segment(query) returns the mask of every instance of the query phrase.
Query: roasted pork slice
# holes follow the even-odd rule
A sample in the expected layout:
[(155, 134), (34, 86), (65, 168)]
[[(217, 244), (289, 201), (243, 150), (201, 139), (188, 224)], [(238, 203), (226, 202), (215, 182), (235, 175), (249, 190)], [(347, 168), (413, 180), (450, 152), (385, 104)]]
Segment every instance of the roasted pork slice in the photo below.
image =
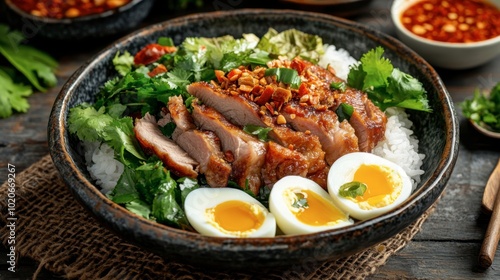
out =
[(226, 92), (216, 85), (203, 82), (197, 82), (188, 86), (188, 91), (199, 99), (204, 103), (218, 111), (226, 118), (236, 125), (243, 126), (251, 124), (263, 127), (272, 127), (273, 129), (268, 133), (268, 138), (287, 148), (291, 148), (303, 154), (309, 163), (309, 172), (314, 173), (325, 167), (324, 156), (324, 151), (321, 150), (321, 145), (317, 136), (312, 135), (308, 135), (303, 132), (295, 131), (283, 125), (276, 124), (276, 116), (271, 116), (261, 113), (258, 105), (240, 95), (233, 95)]
[(167, 103), (167, 107), (171, 117), (175, 124), (177, 129), (178, 127), (180, 131), (184, 132), (189, 130), (196, 129), (194, 122), (191, 115), (187, 109), (185, 105), (181, 96), (170, 96)]
[(198, 162), (195, 160), (173, 141), (167, 137), (163, 135), (158, 126), (155, 117), (148, 113), (143, 117), (136, 120), (134, 128), (135, 136), (145, 152), (149, 154), (154, 154), (163, 161), (164, 165), (174, 174), (181, 177), (186, 177), (197, 178), (198, 174)]
[(227, 186), (229, 178), (231, 174), (231, 166), (224, 158), (224, 156), (220, 149), (217, 136), (211, 131), (189, 130), (188, 131), (181, 133), (175, 140), (178, 145), (188, 152), (188, 154), (200, 163), (199, 169), (201, 174), (204, 174), (207, 182), (211, 187), (223, 187)]
[(231, 166), (225, 159), (225, 157), (220, 148), (220, 142), (216, 135), (210, 131), (201, 131), (197, 129), (191, 115), (184, 104), (182, 97), (178, 96), (174, 96), (169, 98), (167, 105), (171, 118), (177, 126), (172, 135), (173, 140), (200, 164), (200, 173), (205, 175), (208, 184), (212, 187), (223, 187), (227, 186), (231, 170)]
[(366, 94), (356, 89), (348, 88), (343, 93), (336, 96), (336, 106), (331, 109), (336, 110), (341, 103), (345, 103), (353, 106), (354, 111), (349, 120), (349, 122), (354, 129), (355, 133), (358, 138), (358, 143), (360, 151), (369, 152), (376, 146), (378, 142), (384, 139), (387, 118), (384, 112), (383, 112), (369, 100)]
[(226, 156), (233, 157), (232, 161), (230, 160), (232, 168), (231, 179), (235, 181), (240, 187), (244, 188), (248, 187), (254, 194), (258, 194), (261, 184), (261, 172), (265, 159), (266, 151), (266, 147), (265, 143), (258, 141), (252, 136), (246, 133), (237, 126), (229, 122), (224, 116), (214, 109), (205, 105), (200, 105), (194, 102), (192, 115), (196, 125), (201, 129), (212, 131), (217, 135), (221, 142), (222, 149)]
[(275, 126), (273, 130), (281, 143), (283, 143), (283, 146), (287, 147), (300, 153), (306, 158), (309, 165), (308, 170), (308, 174), (313, 174), (323, 169), (327, 166), (325, 159), (325, 153), (322, 148), (319, 138), (315, 135), (309, 133), (301, 132), (297, 132), (285, 126)]
[(213, 108), (217, 111), (232, 123), (240, 126), (249, 125), (255, 125), (263, 127), (267, 127), (268, 125), (261, 118), (259, 114), (260, 109), (258, 105), (252, 102), (249, 102), (245, 97), (238, 95), (232, 95), (225, 92), (219, 86), (203, 82), (197, 82), (190, 84), (187, 88), (188, 92), (199, 99), (206, 105)]
[(284, 147), (270, 140), (268, 147), (264, 165), (262, 171), (262, 178), (265, 185), (272, 185), (282, 178), (289, 175), (296, 175), (306, 177), (308, 172), (309, 164), (306, 158), (298, 152)]
[(346, 120), (339, 122), (338, 117), (333, 111), (327, 110), (317, 110), (313, 107), (309, 106), (302, 106), (296, 102), (289, 102), (282, 108), (281, 112), (287, 122), (296, 130), (305, 132), (309, 131), (318, 137), (322, 147), (325, 152), (325, 158), (329, 166), (340, 157), (348, 153), (359, 151), (357, 138), (354, 130), (350, 124)]

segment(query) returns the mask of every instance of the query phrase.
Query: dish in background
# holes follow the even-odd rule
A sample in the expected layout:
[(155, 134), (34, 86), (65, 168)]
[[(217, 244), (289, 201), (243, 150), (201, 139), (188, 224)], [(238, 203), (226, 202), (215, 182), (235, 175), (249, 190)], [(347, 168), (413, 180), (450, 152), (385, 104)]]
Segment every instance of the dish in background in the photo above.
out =
[(14, 4), (12, 0), (6, 0), (2, 2), (6, 20), (13, 28), (18, 29), (33, 36), (42, 37), (46, 39), (63, 40), (67, 41), (74, 40), (80, 41), (84, 39), (93, 38), (102, 38), (123, 33), (129, 32), (139, 24), (149, 13), (154, 3), (154, 0), (132, 0), (125, 4), (113, 9), (108, 9), (100, 13), (89, 14), (84, 16), (54, 18), (39, 16), (25, 11)]
[(284, 4), (283, 8), (317, 12), (325, 13), (337, 16), (346, 17), (352, 16), (360, 13), (367, 10), (369, 6), (369, 3), (373, 0), (278, 0)]
[[(465, 69), (478, 66), (488, 62), (500, 54), (500, 36), (477, 42), (453, 43), (432, 40), (416, 35), (405, 27), (401, 21), (401, 16), (404, 11), (411, 6), (423, 0), (395, 0), (391, 7), (391, 14), (392, 20), (396, 28), (396, 33), (400, 40), (421, 55), (425, 59), (433, 65), (439, 67), (450, 69)], [(488, 2), (500, 9), (500, 0), (491, 0)]]
[(494, 132), (483, 127), (479, 125), (475, 122), (469, 119), (469, 123), (478, 131), (483, 134), (489, 137), (496, 138), (496, 139), (500, 139), (500, 133), (496, 132)]
[[(391, 237), (418, 219), (441, 195), (452, 172), (458, 153), (458, 125), (451, 98), (436, 72), (419, 56), (395, 39), (369, 27), (325, 14), (287, 10), (242, 9), (184, 16), (142, 29), (122, 38), (102, 51), (71, 76), (56, 99), (51, 114), (48, 127), (50, 153), (58, 170), (73, 194), (99, 220), (124, 238), (165, 258), (211, 268), (248, 270), (303, 265), (346, 257)], [(346, 50), (357, 59), (369, 50), (379, 45), (386, 49), (386, 55), (395, 66), (420, 80), (428, 93), (429, 103), (434, 113), (412, 112), (411, 116), (421, 151), (427, 154), (422, 167), (425, 171), (417, 188), (402, 205), (378, 217), (356, 223), (352, 226), (315, 233), (267, 238), (231, 238), (211, 237), (170, 227), (139, 217), (108, 199), (99, 189), (89, 175), (83, 156), (78, 153), (77, 140), (70, 137), (66, 123), (69, 109), (82, 102), (92, 102), (100, 86), (113, 77), (111, 73), (112, 61), (117, 51), (135, 53), (148, 43), (154, 42), (160, 37), (171, 37), (177, 45), (186, 37), (195, 36), (215, 37), (229, 35), (239, 38), (245, 33), (253, 33), (261, 37), (270, 27), (280, 30), (297, 28), (305, 32), (319, 35), (325, 42)]]

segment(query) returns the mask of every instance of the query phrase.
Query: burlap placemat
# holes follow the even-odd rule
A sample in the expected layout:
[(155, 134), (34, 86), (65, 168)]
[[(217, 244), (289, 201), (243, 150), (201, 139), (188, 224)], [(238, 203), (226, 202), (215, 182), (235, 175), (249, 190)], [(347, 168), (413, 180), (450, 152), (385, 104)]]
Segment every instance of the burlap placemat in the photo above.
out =
[[(19, 256), (32, 258), (40, 264), (32, 278), (36, 279), (39, 271), (43, 268), (69, 279), (254, 279), (253, 275), (223, 271), (208, 271), (184, 264), (165, 260), (123, 240), (99, 224), (74, 198), (61, 179), (48, 154), (38, 162), (16, 176), (16, 197), (15, 214), (17, 218), (16, 225), (16, 250)], [(434, 208), (433, 206), (418, 220), (406, 229), (392, 238), (352, 256), (334, 261), (326, 262), (309, 269), (271, 271), (266, 274), (267, 279), (362, 279), (373, 274), (380, 266), (384, 265), (389, 257), (404, 247), (419, 230)], [(4, 245), (7, 245), (9, 230), (6, 226), (7, 218), (7, 181), (0, 188), (0, 200), (1, 218), (0, 236)]]

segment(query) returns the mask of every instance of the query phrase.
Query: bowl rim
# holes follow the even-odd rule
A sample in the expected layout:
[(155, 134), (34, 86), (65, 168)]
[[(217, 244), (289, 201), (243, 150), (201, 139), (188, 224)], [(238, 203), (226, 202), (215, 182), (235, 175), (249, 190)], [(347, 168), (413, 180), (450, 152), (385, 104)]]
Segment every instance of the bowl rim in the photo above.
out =
[(12, 0), (5, 0), (5, 5), (14, 12), (20, 16), (36, 22), (42, 22), (45, 24), (64, 24), (79, 23), (103, 18), (107, 18), (125, 11), (131, 9), (138, 4), (147, 0), (133, 0), (121, 6), (105, 11), (101, 13), (94, 14), (90, 14), (85, 16), (70, 18), (64, 17), (60, 19), (47, 17), (36, 16), (29, 13), (23, 10), (13, 3), (12, 4)]
[[(397, 30), (402, 33), (406, 36), (410, 38), (423, 44), (439, 47), (445, 48), (460, 49), (464, 49), (479, 48), (494, 45), (500, 43), (500, 35), (486, 40), (474, 42), (460, 42), (454, 43), (437, 41), (428, 39), (417, 35), (413, 33), (403, 26), (400, 20), (400, 16), (404, 10), (404, 9), (413, 4), (419, 2), (427, 0), (393, 0), (390, 10), (392, 20)], [(500, 0), (488, 1), (490, 3), (500, 9)]]
[[(219, 246), (233, 252), (249, 250), (260, 251), (264, 248), (278, 250), (292, 249), (291, 243), (295, 242), (294, 249), (304, 246), (310, 246), (319, 240), (331, 238), (344, 234), (353, 236), (360, 230), (392, 221), (402, 214), (412, 216), (411, 209), (417, 202), (430, 195), (438, 185), (442, 184), (441, 194), (457, 159), (459, 133), (458, 120), (451, 97), (442, 81), (432, 66), (412, 50), (395, 38), (363, 24), (346, 19), (322, 13), (284, 9), (261, 9), (250, 8), (228, 11), (219, 11), (194, 14), (175, 18), (141, 28), (117, 40), (92, 57), (76, 71), (63, 86), (55, 101), (49, 120), (49, 150), (54, 163), (72, 192), (80, 199), (85, 195), (97, 201), (92, 212), (103, 209), (107, 211), (105, 216), (98, 217), (101, 219), (134, 217), (133, 223), (162, 236), (162, 240), (168, 239), (175, 245), (179, 245), (176, 240), (189, 238), (191, 245), (200, 244), (204, 246)], [(372, 40), (381, 40), (395, 52), (400, 54), (405, 53), (417, 58), (418, 62), (415, 67), (434, 78), (436, 89), (442, 93), (445, 115), (445, 124), (449, 129), (445, 132), (447, 139), (442, 151), (446, 156), (440, 158), (435, 170), (405, 202), (389, 212), (368, 220), (359, 222), (349, 226), (316, 233), (295, 235), (258, 238), (233, 238), (205, 236), (200, 234), (170, 227), (141, 217), (116, 204), (107, 198), (86, 177), (79, 169), (76, 163), (71, 157), (70, 145), (67, 135), (66, 120), (69, 108), (69, 94), (81, 81), (82, 77), (89, 74), (90, 68), (117, 48), (134, 40), (144, 34), (148, 34), (177, 25), (184, 25), (195, 22), (201, 18), (221, 18), (243, 14), (273, 15), (277, 14), (289, 16), (305, 16), (310, 19), (328, 22), (337, 25), (368, 37)], [(397, 225), (398, 229), (393, 229), (393, 236), (410, 224), (412, 220)], [(76, 180), (82, 188), (69, 186), (71, 179)], [(435, 201), (424, 206), (426, 211)], [(372, 244), (385, 240), (380, 238), (372, 242)], [(70, 173), (63, 171), (69, 169)], [(272, 247), (268, 247), (271, 241)]]

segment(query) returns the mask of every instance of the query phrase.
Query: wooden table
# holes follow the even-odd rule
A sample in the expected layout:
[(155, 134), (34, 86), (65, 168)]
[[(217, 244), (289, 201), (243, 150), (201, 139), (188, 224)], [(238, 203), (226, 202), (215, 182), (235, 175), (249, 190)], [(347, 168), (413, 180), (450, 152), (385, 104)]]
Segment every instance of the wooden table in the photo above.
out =
[[(482, 214), (480, 208), (484, 186), (500, 155), (500, 141), (482, 137), (464, 121), (458, 103), (471, 96), (475, 88), (488, 89), (494, 86), (500, 79), (500, 56), (486, 65), (469, 70), (455, 71), (437, 69), (456, 105), (456, 109), (461, 121), (460, 151), (458, 160), (445, 192), (434, 213), (424, 224), (422, 229), (408, 245), (387, 261), (370, 279), (500, 279), (500, 254), (490, 269), (484, 271), (478, 270), (476, 266), (477, 257), (490, 216)], [(45, 93), (36, 93), (29, 98), (31, 108), (28, 113), (16, 115), (0, 122), (0, 182), (7, 180), (7, 163), (14, 164), (18, 173), (48, 153), (46, 125), (52, 104), (61, 87), (73, 72), (89, 58), (115, 39), (97, 41), (91, 49), (75, 46), (64, 46), (50, 49), (42, 43), (40, 47), (53, 55), (61, 63), (58, 72), (58, 86)], [(389, 12), (391, 1), (381, 0), (374, 0), (360, 10), (344, 9), (327, 9), (322, 12), (345, 16), (353, 20), (367, 24), (390, 35), (395, 35)], [(15, 275), (15, 279), (30, 279), (38, 264), (32, 260), (21, 258), (17, 266), (18, 271)], [(206, 1), (206, 10), (251, 7), (239, 1)], [(173, 14), (161, 13), (155, 11), (143, 24), (146, 25), (193, 11), (191, 10)], [(0, 245), (0, 279), (11, 279), (12, 275), (6, 272), (6, 249)], [(41, 279), (57, 277), (43, 270), (40, 275)], [(274, 8), (286, 7), (275, 3)], [(32, 41), (37, 44), (36, 38)]]

